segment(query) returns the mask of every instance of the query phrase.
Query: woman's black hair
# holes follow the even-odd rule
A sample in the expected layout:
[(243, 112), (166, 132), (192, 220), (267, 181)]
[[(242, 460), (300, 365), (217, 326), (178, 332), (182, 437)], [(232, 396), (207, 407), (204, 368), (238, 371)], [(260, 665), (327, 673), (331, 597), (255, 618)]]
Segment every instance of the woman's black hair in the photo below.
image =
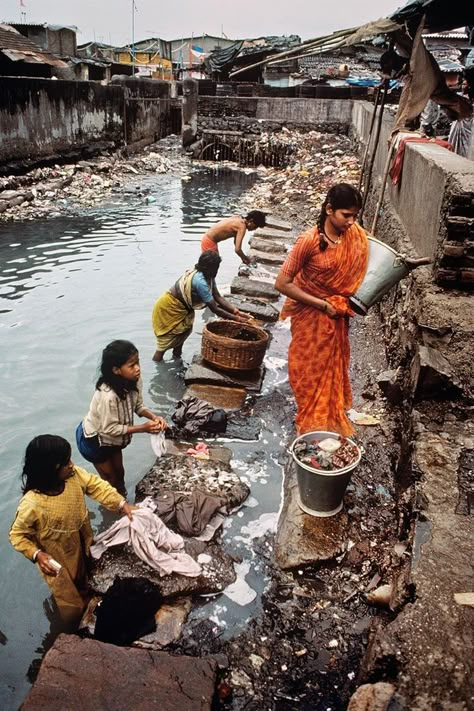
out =
[(115, 340), (107, 345), (102, 352), (102, 357), (100, 369), (100, 375), (96, 383), (96, 389), (99, 389), (101, 385), (106, 384), (123, 400), (131, 390), (137, 390), (137, 384), (118, 375), (113, 372), (113, 368), (122, 366), (133, 356), (138, 353), (137, 348), (130, 341), (124, 340)]
[(221, 258), (217, 252), (211, 250), (207, 250), (201, 254), (195, 268), (199, 272), (203, 273), (206, 278), (214, 278), (217, 274), (221, 260)]
[(68, 441), (59, 436), (46, 434), (35, 437), (28, 445), (26, 449), (22, 474), (22, 490), (24, 495), (31, 490), (35, 490), (41, 493), (47, 493), (56, 490), (59, 482), (58, 475), (59, 469), (68, 464), (71, 458), (71, 447)]
[(351, 185), (346, 183), (338, 183), (330, 188), (323, 204), (317, 224), (320, 236), (320, 240), (319, 245), (322, 252), (327, 248), (328, 244), (324, 237), (324, 227), (327, 216), (326, 209), (329, 204), (333, 210), (346, 209), (351, 209), (356, 208), (360, 210), (362, 206), (362, 196), (358, 189)]

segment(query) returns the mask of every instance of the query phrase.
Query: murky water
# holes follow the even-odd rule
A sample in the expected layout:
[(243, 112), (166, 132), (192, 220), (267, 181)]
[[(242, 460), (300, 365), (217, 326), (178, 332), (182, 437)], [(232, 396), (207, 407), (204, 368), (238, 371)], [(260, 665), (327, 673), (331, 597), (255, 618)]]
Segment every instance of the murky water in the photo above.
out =
[[(74, 429), (87, 410), (94, 387), (100, 353), (106, 343), (118, 337), (132, 340), (140, 350), (145, 401), (158, 412), (164, 415), (183, 392), (182, 367), (171, 361), (156, 365), (150, 360), (155, 348), (150, 316), (155, 299), (187, 268), (193, 265), (199, 255), (199, 240), (208, 225), (235, 210), (239, 196), (254, 181), (254, 176), (217, 169), (204, 169), (185, 182), (178, 177), (158, 176), (145, 180), (157, 202), (147, 203), (121, 195), (111, 199), (105, 206), (75, 217), (0, 226), (0, 303), (2, 407), (0, 413), (1, 490), (0, 515), (2, 613), (0, 629), (7, 641), (0, 648), (0, 707), (16, 709), (28, 690), (27, 671), (50, 628), (47, 612), (48, 591), (32, 565), (11, 548), (7, 536), (20, 495), (21, 462), (26, 445), (34, 435), (47, 432), (62, 435), (73, 444), (73, 460), (90, 468), (78, 455), (74, 443)], [(244, 558), (250, 554), (253, 531), (241, 528), (267, 514), (259, 522), (270, 526), (279, 505), (280, 489), (275, 462), (248, 468), (246, 463), (256, 444), (231, 444), (240, 469), (252, 481), (253, 507), (244, 507), (226, 532), (226, 538), (242, 535), (234, 544)], [(129, 492), (150, 467), (154, 460), (148, 436), (138, 434), (123, 455)], [(216, 617), (228, 629), (252, 614), (259, 600), (244, 608), (224, 598), (210, 603), (206, 615)], [(239, 263), (229, 242), (222, 246), (223, 263), (217, 279), (220, 287), (230, 283)], [(183, 348), (186, 362), (199, 350), (203, 316), (197, 315), (194, 333)], [(246, 581), (260, 593), (264, 583), (254, 562)], [(95, 528), (100, 528), (102, 513), (91, 503)], [(264, 428), (262, 438), (277, 436)], [(276, 370), (267, 383), (282, 376)], [(273, 472), (274, 486), (267, 486)]]

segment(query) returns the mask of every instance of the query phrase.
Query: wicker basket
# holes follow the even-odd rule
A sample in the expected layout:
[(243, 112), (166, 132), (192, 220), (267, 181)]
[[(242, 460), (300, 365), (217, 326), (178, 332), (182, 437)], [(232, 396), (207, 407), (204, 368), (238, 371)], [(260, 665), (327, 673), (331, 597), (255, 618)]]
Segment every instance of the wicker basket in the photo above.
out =
[[(259, 328), (238, 322), (227, 320), (218, 320), (205, 325), (203, 330), (201, 354), (204, 360), (220, 369), (232, 371), (248, 371), (258, 368), (263, 360), (269, 338), (267, 333)], [(257, 340), (242, 340), (236, 337), (242, 331), (251, 333)]]

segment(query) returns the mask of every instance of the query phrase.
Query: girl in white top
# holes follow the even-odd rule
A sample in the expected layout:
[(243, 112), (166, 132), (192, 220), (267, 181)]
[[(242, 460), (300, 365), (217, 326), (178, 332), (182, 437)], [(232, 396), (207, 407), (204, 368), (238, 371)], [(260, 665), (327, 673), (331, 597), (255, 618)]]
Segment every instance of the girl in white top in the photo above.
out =
[[(122, 451), (130, 442), (133, 434), (139, 432), (158, 433), (167, 427), (166, 421), (146, 408), (143, 403), (138, 350), (130, 341), (116, 340), (107, 345), (102, 354), (101, 371), (88, 413), (76, 429), (76, 439), (78, 448), (82, 456), (94, 465), (98, 473), (121, 493), (126, 494), (125, 486)], [(134, 413), (148, 419), (144, 424), (133, 425)]]

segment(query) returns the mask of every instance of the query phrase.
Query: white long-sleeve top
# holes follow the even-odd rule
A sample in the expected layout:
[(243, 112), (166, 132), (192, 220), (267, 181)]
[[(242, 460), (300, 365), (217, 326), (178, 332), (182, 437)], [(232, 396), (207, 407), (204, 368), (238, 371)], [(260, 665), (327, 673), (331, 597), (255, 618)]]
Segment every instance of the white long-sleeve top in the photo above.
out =
[(103, 384), (95, 391), (91, 401), (89, 411), (83, 421), (84, 436), (91, 437), (98, 435), (100, 445), (117, 446), (127, 446), (131, 440), (131, 435), (127, 433), (127, 427), (133, 425), (134, 412), (139, 416), (145, 409), (142, 397), (142, 384), (140, 379), (137, 384), (137, 390), (129, 391), (123, 400), (107, 385)]

